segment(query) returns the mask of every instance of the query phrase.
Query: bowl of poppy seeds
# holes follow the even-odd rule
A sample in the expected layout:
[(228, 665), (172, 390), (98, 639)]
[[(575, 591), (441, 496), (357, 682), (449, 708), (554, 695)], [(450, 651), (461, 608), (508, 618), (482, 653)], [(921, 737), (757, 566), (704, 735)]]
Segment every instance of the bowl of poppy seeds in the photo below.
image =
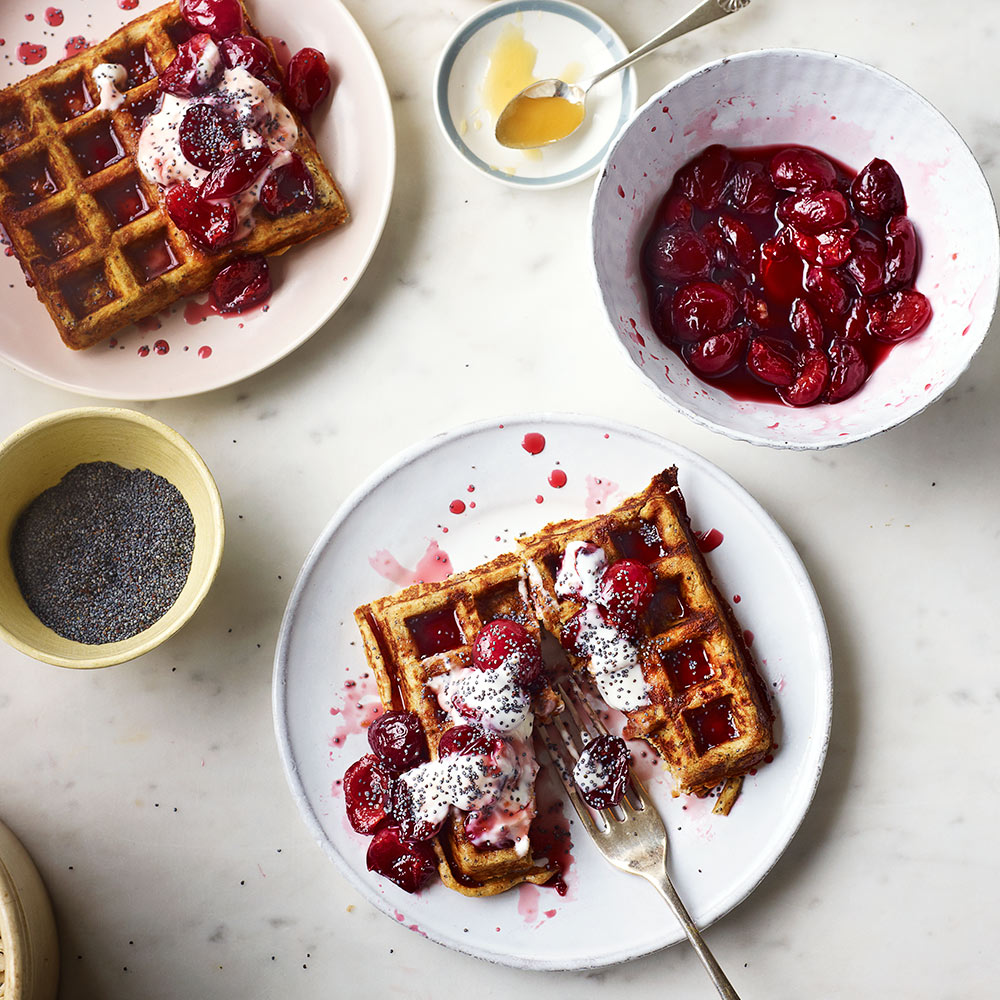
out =
[(217, 487), (205, 463), (188, 442), (171, 428), (141, 413), (119, 408), (88, 407), (54, 413), (23, 427), (0, 445), (0, 638), (31, 657), (60, 666), (93, 668), (130, 660), (155, 648), (190, 618), (210, 588), (221, 560), (224, 540), (223, 510)]

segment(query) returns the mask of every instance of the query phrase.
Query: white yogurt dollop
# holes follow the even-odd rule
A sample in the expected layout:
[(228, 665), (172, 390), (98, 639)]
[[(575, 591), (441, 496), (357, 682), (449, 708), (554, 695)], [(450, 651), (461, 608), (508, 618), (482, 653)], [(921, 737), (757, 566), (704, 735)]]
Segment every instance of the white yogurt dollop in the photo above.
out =
[(126, 85), (128, 76), (127, 70), (123, 65), (116, 63), (100, 63), (93, 71), (92, 75), (93, 81), (99, 92), (99, 102), (94, 110), (107, 110), (114, 111), (121, 107), (125, 100), (123, 89)]

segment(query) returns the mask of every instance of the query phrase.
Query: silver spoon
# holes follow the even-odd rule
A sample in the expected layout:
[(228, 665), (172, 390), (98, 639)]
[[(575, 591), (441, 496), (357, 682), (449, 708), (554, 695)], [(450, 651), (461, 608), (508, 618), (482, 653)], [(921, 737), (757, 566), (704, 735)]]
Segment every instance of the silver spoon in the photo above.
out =
[[(627, 67), (662, 45), (696, 29), (748, 6), (751, 0), (704, 0), (700, 4), (660, 34), (616, 63), (593, 76), (577, 84), (570, 84), (555, 78), (538, 81), (530, 85), (510, 100), (501, 113), (496, 123), (495, 136), (500, 144), (510, 148), (537, 148), (560, 140), (575, 132), (584, 119), (586, 94), (595, 85), (607, 77)], [(524, 103), (540, 98), (554, 98), (565, 102), (556, 131), (561, 133), (539, 141), (537, 135), (525, 137), (517, 118), (534, 109)]]

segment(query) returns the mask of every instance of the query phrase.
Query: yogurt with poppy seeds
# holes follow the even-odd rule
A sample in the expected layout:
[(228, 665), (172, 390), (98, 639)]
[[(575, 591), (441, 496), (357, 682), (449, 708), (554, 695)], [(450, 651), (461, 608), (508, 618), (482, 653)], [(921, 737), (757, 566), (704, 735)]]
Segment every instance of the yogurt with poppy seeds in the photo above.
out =
[(136, 158), (139, 169), (147, 180), (164, 188), (185, 182), (196, 188), (200, 188), (213, 171), (194, 163), (185, 156), (181, 142), (181, 128), (187, 111), (197, 105), (205, 105), (220, 111), (242, 127), (239, 142), (243, 149), (256, 149), (265, 146), (275, 155), (251, 186), (231, 199), (238, 213), (239, 225), (237, 239), (245, 237), (254, 227), (252, 212), (259, 200), (260, 190), (270, 173), (289, 162), (299, 136), (298, 126), (287, 107), (266, 85), (242, 67), (226, 68), (218, 75), (223, 57), (214, 42), (208, 42), (198, 60), (197, 77), (204, 84), (218, 76), (218, 80), (210, 89), (194, 98), (165, 93), (159, 110), (147, 118), (139, 138)]

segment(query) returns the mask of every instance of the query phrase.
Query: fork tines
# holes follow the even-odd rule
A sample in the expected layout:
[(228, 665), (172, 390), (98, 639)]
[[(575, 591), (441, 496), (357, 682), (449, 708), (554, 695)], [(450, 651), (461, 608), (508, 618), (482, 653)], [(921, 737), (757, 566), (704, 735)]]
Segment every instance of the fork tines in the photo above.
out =
[[(581, 686), (576, 677), (571, 676), (562, 679), (554, 688), (564, 702), (566, 712), (553, 718), (541, 730), (545, 755), (554, 766), (573, 806), (583, 821), (598, 829), (606, 829), (611, 821), (620, 821), (626, 816), (622, 805), (602, 810), (594, 810), (583, 801), (573, 776), (573, 769), (585, 747), (598, 736), (611, 734), (598, 715), (594, 696)], [(633, 810), (643, 810), (646, 802), (645, 793), (630, 768), (625, 800)]]

